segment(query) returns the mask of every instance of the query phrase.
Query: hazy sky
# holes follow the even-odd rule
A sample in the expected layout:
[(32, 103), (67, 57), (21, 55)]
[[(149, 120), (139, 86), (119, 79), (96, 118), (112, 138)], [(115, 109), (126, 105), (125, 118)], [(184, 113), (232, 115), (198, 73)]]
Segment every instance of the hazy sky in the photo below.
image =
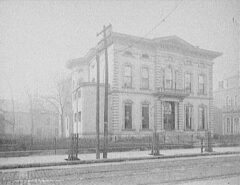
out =
[[(40, 92), (46, 93), (52, 84), (51, 82), (56, 74), (67, 72), (65, 65), (67, 60), (80, 57), (96, 44), (98, 39), (95, 34), (102, 29), (103, 24), (112, 23), (114, 31), (130, 34), (138, 36), (143, 36), (157, 24), (181, 1), (179, 0), (174, 1), (160, 0), (148, 0), (143, 1), (137, 0), (113, 0), (71, 1), (63, 0), (49, 1), (51, 0), (35, 1), (0, 1), (0, 96), (5, 96), (9, 97), (9, 82), (13, 88), (14, 96), (18, 98), (24, 96), (25, 89), (34, 89), (38, 88)], [(240, 28), (233, 24), (232, 18), (235, 17), (240, 23), (240, 1), (236, 0), (183, 0), (180, 5), (169, 18), (150, 34), (146, 36), (150, 38), (171, 35), (176, 35), (189, 42), (202, 48), (222, 52), (223, 56), (215, 60), (214, 73), (214, 85), (216, 88), (217, 81), (223, 78), (226, 74), (230, 74), (236, 67), (239, 48), (238, 44)]]

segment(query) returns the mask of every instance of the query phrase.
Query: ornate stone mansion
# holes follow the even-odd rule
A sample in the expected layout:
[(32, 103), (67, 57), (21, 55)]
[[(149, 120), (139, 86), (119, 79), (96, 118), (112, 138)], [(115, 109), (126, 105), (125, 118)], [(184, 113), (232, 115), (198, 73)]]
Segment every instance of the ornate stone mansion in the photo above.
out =
[[(142, 136), (151, 134), (155, 128), (159, 132), (187, 132), (194, 133), (203, 132), (207, 130), (213, 131), (213, 93), (212, 84), (213, 60), (222, 54), (221, 53), (207, 50), (196, 47), (176, 36), (172, 36), (149, 39), (113, 32), (108, 40), (109, 78), (109, 135), (114, 137), (123, 136)], [(72, 79), (74, 132), (78, 133), (82, 136), (96, 135), (96, 51), (100, 50), (100, 127), (101, 135), (103, 132), (104, 84), (104, 69), (105, 61), (103, 47), (97, 46), (89, 51), (84, 57), (68, 61), (67, 67), (72, 70)]]

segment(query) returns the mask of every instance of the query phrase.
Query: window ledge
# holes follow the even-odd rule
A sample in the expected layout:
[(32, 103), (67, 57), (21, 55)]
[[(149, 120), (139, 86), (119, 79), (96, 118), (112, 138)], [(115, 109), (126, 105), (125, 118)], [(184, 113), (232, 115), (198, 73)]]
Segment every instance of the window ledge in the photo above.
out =
[(198, 91), (197, 95), (200, 96), (207, 96), (207, 94), (206, 93), (202, 94), (204, 93), (199, 93)]
[(194, 132), (194, 129), (184, 129), (184, 131), (185, 131), (188, 132), (186, 131), (193, 132)]
[(122, 87), (123, 89), (128, 90), (134, 90), (136, 88), (130, 87)]
[(151, 131), (152, 133), (153, 129), (141, 129), (138, 131), (143, 132), (150, 132)]
[(140, 90), (144, 90), (145, 91), (150, 90), (150, 88), (140, 88)]
[(136, 131), (136, 129), (122, 129), (122, 131), (128, 131), (126, 132)]
[(208, 131), (205, 129), (197, 129), (197, 131)]

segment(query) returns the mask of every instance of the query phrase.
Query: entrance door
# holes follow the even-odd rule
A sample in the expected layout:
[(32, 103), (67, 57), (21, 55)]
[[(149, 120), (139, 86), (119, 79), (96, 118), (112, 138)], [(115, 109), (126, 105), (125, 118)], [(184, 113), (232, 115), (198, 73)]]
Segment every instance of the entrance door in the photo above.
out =
[(164, 105), (164, 130), (174, 130), (175, 128), (175, 109), (174, 102), (170, 102), (166, 101), (163, 105)]

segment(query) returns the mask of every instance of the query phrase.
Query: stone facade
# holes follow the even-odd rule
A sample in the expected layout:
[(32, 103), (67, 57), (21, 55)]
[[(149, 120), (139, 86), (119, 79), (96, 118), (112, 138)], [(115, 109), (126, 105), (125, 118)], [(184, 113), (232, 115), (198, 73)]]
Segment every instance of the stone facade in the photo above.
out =
[[(220, 53), (206, 50), (198, 48), (175, 36), (152, 39), (139, 38), (134, 36), (113, 32), (108, 40), (109, 66), (109, 134), (115, 137), (122, 136), (142, 136), (151, 134), (154, 130), (158, 132), (187, 132), (191, 133), (204, 132), (208, 130), (213, 131), (213, 114), (212, 71), (213, 64), (212, 60), (221, 55)], [(73, 108), (75, 124), (75, 131), (83, 135), (90, 135), (95, 134), (96, 106), (96, 50), (100, 50), (100, 83), (104, 83), (104, 53), (100, 45), (94, 49), (90, 50), (88, 54), (82, 58), (69, 61), (67, 67), (72, 70), (73, 90)], [(102, 92), (104, 90), (102, 87), (100, 99), (100, 129), (102, 129), (103, 121), (102, 117), (104, 96)], [(78, 91), (83, 91), (80, 99), (75, 97)], [(80, 124), (77, 114), (80, 110), (82, 116)]]
[(239, 85), (240, 80), (239, 75), (237, 75), (224, 79), (225, 80), (219, 82), (219, 88), (214, 93), (214, 113), (215, 113), (214, 117), (215, 127), (216, 133), (224, 135), (236, 135), (240, 134), (240, 83)]

